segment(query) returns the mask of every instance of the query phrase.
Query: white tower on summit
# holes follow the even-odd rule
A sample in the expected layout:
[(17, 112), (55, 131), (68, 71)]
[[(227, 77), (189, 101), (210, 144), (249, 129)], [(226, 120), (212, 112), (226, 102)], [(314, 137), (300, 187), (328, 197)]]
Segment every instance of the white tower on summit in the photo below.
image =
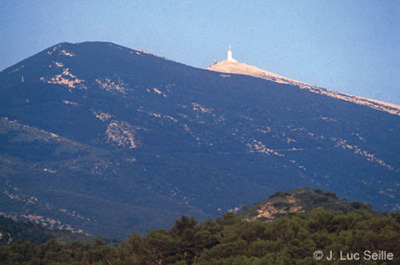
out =
[(227, 56), (227, 60), (232, 62), (236, 62), (237, 61), (233, 58), (232, 53), (231, 45), (229, 45)]

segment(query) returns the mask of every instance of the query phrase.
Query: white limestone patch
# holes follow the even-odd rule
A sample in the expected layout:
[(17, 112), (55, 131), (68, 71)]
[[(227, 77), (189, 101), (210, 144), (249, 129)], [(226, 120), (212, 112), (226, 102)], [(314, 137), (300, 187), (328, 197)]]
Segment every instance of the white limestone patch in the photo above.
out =
[(58, 48), (57, 46), (54, 46), (53, 49), (46, 52), (48, 55), (52, 55)]
[(126, 161), (130, 163), (138, 162), (137, 161), (137, 159), (133, 157), (129, 157), (131, 158), (127, 158)]
[(255, 120), (254, 119), (248, 116), (247, 116), (240, 114), (239, 113), (239, 117), (246, 120), (251, 121)]
[(27, 194), (22, 193), (19, 188), (15, 187), (8, 183), (5, 184), (6, 189), (3, 192), (9, 199), (19, 201), (24, 203), (28, 205), (32, 205), (38, 202), (38, 198)]
[(153, 92), (164, 97), (165, 98), (168, 96), (158, 88), (154, 87), (156, 88), (153, 88)]
[(62, 73), (53, 77), (49, 78), (42, 77), (39, 79), (45, 83), (53, 84), (57, 84), (65, 86), (69, 88), (87, 89), (85, 85), (83, 84), (85, 80), (77, 78), (76, 76), (69, 71), (69, 68), (64, 68)]
[(258, 141), (254, 139), (253, 142), (249, 143), (247, 143), (247, 147), (248, 147), (251, 153), (257, 152), (260, 153), (270, 156), (271, 155), (279, 156), (280, 157), (284, 157), (284, 155), (277, 152), (277, 150), (272, 149), (268, 148), (260, 141)]
[(187, 205), (196, 198), (190, 195), (186, 195), (184, 191), (175, 186), (171, 186), (170, 193), (170, 197), (173, 198), (181, 200), (181, 201)]
[(27, 203), (30, 204), (34, 204), (38, 202), (38, 198), (33, 196), (31, 196), (30, 198), (29, 196)]
[(17, 72), (24, 68), (24, 65), (21, 66), (12, 70), (12, 74), (13, 73)]
[(108, 113), (103, 112), (99, 112), (92, 110), (92, 112), (96, 117), (97, 118), (104, 122), (105, 122), (111, 119), (112, 116)]
[(337, 120), (329, 117), (318, 117), (313, 119), (318, 120), (320, 120), (332, 122), (337, 123)]
[(139, 52), (139, 55), (149, 55), (159, 58), (166, 60), (170, 60), (168, 58), (154, 54), (150, 52), (143, 50), (139, 50), (136, 52)]
[(49, 66), (49, 68), (53, 68), (53, 67), (57, 68), (61, 68), (65, 65), (62, 64), (64, 63), (53, 61), (52, 62)]
[(253, 221), (258, 219), (261, 218), (267, 218), (271, 220), (276, 218), (278, 214), (284, 214), (288, 212), (304, 213), (305, 211), (302, 206), (298, 206), (298, 203), (295, 198), (294, 195), (289, 195), (291, 196), (287, 196), (285, 203), (287, 204), (287, 208), (283, 209), (277, 208), (274, 204), (273, 202), (267, 202), (262, 205), (257, 209), (258, 215), (253, 217), (246, 218), (245, 220), (249, 221)]
[(364, 142), (366, 140), (362, 137), (361, 136), (359, 133), (352, 133), (352, 135), (356, 136), (359, 140)]
[(78, 103), (66, 100), (62, 100), (63, 103), (67, 105), (71, 105), (74, 106), (78, 105)]
[(339, 147), (345, 150), (352, 150), (356, 154), (366, 158), (368, 162), (369, 161), (380, 165), (389, 169), (389, 170), (393, 170), (395, 168), (392, 166), (387, 164), (386, 162), (365, 150), (363, 150), (357, 145), (351, 145), (347, 143), (347, 140), (338, 138), (330, 137), (331, 141), (335, 142), (335, 147)]
[(163, 116), (161, 114), (155, 113), (149, 113), (150, 115), (156, 117), (156, 118), (160, 118)]
[(61, 50), (60, 49), (59, 55), (61, 55), (71, 57), (75, 56), (75, 54), (73, 52), (65, 50), (65, 49)]
[(172, 121), (172, 122), (176, 123), (178, 120), (171, 116), (167, 115), (165, 115), (158, 113), (145, 110), (142, 108), (137, 109), (138, 112), (142, 112), (148, 114), (148, 115), (159, 119)]
[(178, 122), (178, 120), (173, 117), (168, 115), (164, 115), (163, 117), (174, 122)]
[(90, 170), (90, 174), (96, 176), (102, 175), (107, 171), (113, 171), (115, 174), (115, 168), (112, 162), (103, 160), (104, 161), (101, 161), (94, 163)]
[(95, 81), (101, 88), (106, 90), (107, 91), (116, 91), (123, 94), (126, 94), (126, 85), (122, 80), (118, 78), (117, 80), (111, 80), (110, 78), (106, 78), (104, 79), (95, 79)]
[(221, 74), (219, 75), (223, 78), (228, 78), (232, 76), (225, 74)]
[(290, 144), (292, 142), (297, 142), (295, 139), (288, 137), (286, 139), (287, 144)]
[[(214, 109), (205, 107), (201, 105), (198, 103), (192, 102), (194, 103), (191, 103), (192, 110), (199, 113), (203, 113), (207, 115), (210, 115), (215, 123), (217, 124), (221, 122), (226, 120), (226, 118), (222, 115), (215, 113)], [(206, 123), (206, 121), (202, 120), (197, 121), (202, 124)], [(202, 118), (201, 115), (196, 115), (197, 120)], [(186, 106), (182, 104), (182, 108), (186, 108)]]
[(62, 63), (58, 62), (54, 62), (54, 65), (58, 68), (60, 68), (64, 66)]
[(241, 207), (235, 207), (233, 208), (228, 210), (227, 212), (238, 213), (241, 209)]
[[(379, 193), (392, 199), (395, 199), (395, 195), (394, 195), (396, 192), (394, 190), (390, 189), (385, 189), (387, 190), (381, 190)], [(390, 193), (395, 193), (393, 194)]]
[(199, 111), (205, 113), (211, 113), (214, 111), (210, 108), (206, 108), (197, 103), (192, 103), (193, 110), (195, 111)]
[(55, 46), (54, 45), (53, 49), (49, 50), (46, 52), (48, 55), (52, 55), (53, 54), (57, 51), (59, 52), (56, 54), (63, 56), (71, 57), (76, 56), (72, 51), (68, 51), (67, 49), (60, 49), (62, 45), (60, 44)]
[(56, 170), (48, 168), (44, 168), (43, 171), (47, 173), (54, 174), (57, 172)]
[(118, 146), (125, 147), (131, 149), (133, 149), (137, 147), (134, 137), (134, 129), (129, 123), (122, 121), (113, 121), (109, 123), (109, 124), (106, 131), (107, 141), (108, 142), (117, 144)]
[(84, 232), (80, 229), (76, 229), (72, 228), (69, 224), (64, 224), (60, 221), (52, 218), (33, 214), (24, 214), (20, 216), (22, 217), (29, 220), (34, 223), (43, 225), (50, 228), (68, 230), (74, 233), (82, 233)]
[(199, 137), (191, 130), (187, 124), (184, 124), (184, 129), (193, 139), (197, 141), (198, 144), (200, 144), (200, 137)]
[(272, 128), (268, 126), (264, 127), (266, 128), (257, 128), (256, 131), (264, 134), (270, 133), (272, 130)]

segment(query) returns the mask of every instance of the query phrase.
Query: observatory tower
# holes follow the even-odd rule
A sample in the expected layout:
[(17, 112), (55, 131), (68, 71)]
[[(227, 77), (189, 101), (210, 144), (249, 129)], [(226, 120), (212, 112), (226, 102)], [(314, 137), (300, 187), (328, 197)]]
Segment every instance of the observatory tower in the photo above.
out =
[(233, 62), (237, 62), (234, 58), (233, 59), (231, 45), (229, 45), (227, 56), (227, 61)]

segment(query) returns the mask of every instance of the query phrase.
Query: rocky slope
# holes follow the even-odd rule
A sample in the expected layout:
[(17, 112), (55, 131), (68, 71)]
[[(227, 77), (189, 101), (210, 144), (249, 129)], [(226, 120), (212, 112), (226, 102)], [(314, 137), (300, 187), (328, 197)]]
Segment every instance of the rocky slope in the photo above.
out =
[(356, 103), (306, 89), (299, 84), (193, 68), (146, 52), (133, 50), (110, 43), (90, 42), (76, 44), (62, 43), (49, 48), (5, 70), (0, 73), (0, 208), (2, 213), (43, 223), (50, 227), (60, 227), (108, 237), (123, 237), (134, 230), (141, 232), (151, 229), (169, 226), (182, 214), (195, 216), (200, 219), (218, 215), (228, 210), (260, 200), (277, 191), (307, 186), (328, 189), (351, 200), (363, 200), (382, 210), (399, 210), (400, 183), (399, 179), (400, 117), (394, 112)]

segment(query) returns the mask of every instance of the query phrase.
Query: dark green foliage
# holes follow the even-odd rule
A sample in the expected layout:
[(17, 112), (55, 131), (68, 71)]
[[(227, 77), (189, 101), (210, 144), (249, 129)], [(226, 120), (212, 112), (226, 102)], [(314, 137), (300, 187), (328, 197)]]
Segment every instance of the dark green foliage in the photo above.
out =
[(304, 189), (299, 191), (295, 192), (295, 197), (298, 198), (305, 210), (309, 210), (313, 209), (317, 207), (322, 207), (327, 210), (339, 210), (344, 212), (348, 212), (357, 209), (362, 209), (371, 210), (371, 206), (369, 204), (362, 202), (349, 202), (345, 199), (339, 200), (335, 193), (331, 191), (326, 191), (321, 189), (317, 189), (311, 190)]
[(0, 216), (0, 231), (1, 235), (0, 240), (0, 245), (7, 245), (19, 240), (24, 241), (29, 241), (34, 244), (41, 244), (53, 238), (52, 233), (47, 229), (40, 225), (31, 223), (32, 222), (15, 221), (10, 218), (5, 218), (7, 217)]
[[(265, 264), (354, 264), (323, 260), (318, 263), (313, 258), (314, 251), (321, 249), (327, 256), (330, 250), (335, 253), (339, 251), (356, 252), (384, 250), (393, 253), (395, 260), (386, 264), (398, 264), (400, 256), (400, 213), (395, 213), (382, 217), (377, 217), (365, 210), (360, 210), (348, 213), (330, 211), (326, 211), (321, 208), (317, 208), (305, 214), (290, 214), (283, 218), (279, 218), (272, 222), (244, 221), (232, 213), (225, 214), (222, 219), (207, 220), (197, 225), (196, 219), (183, 216), (168, 230), (162, 229), (150, 231), (143, 237), (134, 233), (117, 247), (105, 244), (103, 240), (97, 240), (92, 244), (76, 242), (68, 244), (61, 243), (51, 240), (39, 246), (19, 241), (9, 246), (0, 247), (0, 264), (104, 264), (129, 265), (152, 264), (200, 264), (204, 265), (215, 264), (236, 264), (240, 265), (247, 264), (261, 265)], [(378, 263), (373, 262), (364, 264), (385, 264), (384, 262)]]

